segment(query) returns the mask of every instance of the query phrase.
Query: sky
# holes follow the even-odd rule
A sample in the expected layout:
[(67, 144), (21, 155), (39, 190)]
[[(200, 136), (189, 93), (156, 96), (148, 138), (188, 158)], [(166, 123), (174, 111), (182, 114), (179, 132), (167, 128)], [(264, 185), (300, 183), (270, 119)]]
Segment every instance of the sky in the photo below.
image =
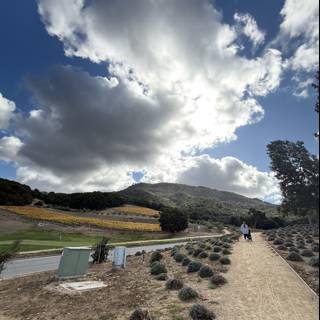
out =
[(16, 180), (45, 191), (69, 192), (119, 190), (138, 182), (171, 182), (205, 186), (277, 203), (282, 199), (278, 183), (270, 169), (270, 161), (265, 147), (273, 140), (302, 140), (311, 153), (318, 154), (318, 143), (313, 134), (318, 131), (318, 120), (314, 108), (316, 97), (311, 85), (318, 67), (319, 53), (319, 5), (317, 0), (256, 1), (224, 0), (89, 0), (11, 0), (0, 2), (0, 36), (2, 41), (0, 59), (0, 177)]

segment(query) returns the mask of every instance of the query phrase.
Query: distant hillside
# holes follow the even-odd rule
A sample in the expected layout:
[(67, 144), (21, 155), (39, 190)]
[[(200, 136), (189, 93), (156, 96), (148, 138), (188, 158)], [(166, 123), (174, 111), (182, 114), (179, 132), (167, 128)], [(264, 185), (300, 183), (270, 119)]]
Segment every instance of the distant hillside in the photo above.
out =
[(117, 193), (123, 198), (125, 202), (148, 206), (156, 209), (162, 206), (166, 206), (177, 207), (187, 212), (195, 217), (200, 214), (205, 216), (220, 215), (242, 215), (247, 214), (249, 209), (252, 208), (266, 212), (267, 215), (277, 215), (277, 206), (257, 199), (248, 198), (234, 193), (221, 191), (204, 187), (199, 187), (177, 184), (167, 183), (151, 184), (139, 183)]
[[(57, 207), (80, 209), (101, 210), (126, 204), (130, 204), (142, 206), (158, 210), (164, 207), (175, 207), (188, 214), (192, 219), (199, 220), (206, 220), (229, 221), (231, 216), (246, 216), (249, 210), (253, 208), (264, 212), (269, 216), (277, 215), (277, 206), (262, 201), (257, 199), (252, 199), (233, 193), (220, 191), (204, 187), (199, 187), (177, 184), (168, 183), (150, 184), (140, 183), (118, 192), (98, 192), (66, 194), (53, 192), (47, 193), (36, 190), (32, 191), (30, 187), (5, 179), (0, 179), (0, 205), (21, 205), (30, 204), (34, 198), (41, 199), (47, 204)], [(228, 220), (223, 219), (224, 215)]]
[(32, 191), (30, 187), (10, 180), (0, 178), (0, 205), (24, 205), (29, 204), (32, 202), (33, 196)]

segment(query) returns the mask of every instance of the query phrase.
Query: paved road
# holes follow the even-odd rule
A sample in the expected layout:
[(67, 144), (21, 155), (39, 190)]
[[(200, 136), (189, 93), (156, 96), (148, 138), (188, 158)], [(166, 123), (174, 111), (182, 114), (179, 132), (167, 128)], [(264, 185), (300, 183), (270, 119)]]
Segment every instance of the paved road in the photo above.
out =
[[(6, 265), (4, 270), (0, 277), (3, 279), (8, 279), (35, 273), (49, 271), (57, 270), (59, 265), (60, 255), (55, 255), (57, 256), (42, 257), (23, 259), (12, 260)], [(180, 245), (185, 243), (175, 243), (171, 244), (155, 245), (147, 246), (143, 246), (127, 248), (127, 255), (134, 255), (136, 252), (144, 250), (147, 252), (151, 252), (160, 249), (171, 248), (176, 245)], [(111, 251), (109, 257), (110, 261), (113, 257), (113, 251)]]

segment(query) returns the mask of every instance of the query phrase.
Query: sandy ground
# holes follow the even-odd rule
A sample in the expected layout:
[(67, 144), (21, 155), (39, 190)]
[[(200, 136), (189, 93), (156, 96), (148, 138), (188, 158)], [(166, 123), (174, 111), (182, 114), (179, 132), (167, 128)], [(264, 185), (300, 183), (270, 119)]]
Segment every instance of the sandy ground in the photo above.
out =
[[(0, 282), (0, 320), (128, 320), (131, 313), (138, 306), (150, 311), (155, 320), (185, 320), (190, 319), (188, 314), (190, 308), (194, 302), (184, 303), (179, 300), (177, 293), (165, 290), (164, 284), (153, 279), (149, 272), (148, 258), (143, 263), (140, 257), (129, 257), (126, 271), (112, 272), (110, 263), (95, 267), (91, 270), (89, 278), (104, 281), (107, 287), (98, 291), (84, 293), (80, 295), (72, 296), (52, 291), (58, 284), (51, 273), (45, 273), (13, 280)], [(260, 234), (254, 234), (254, 243), (248, 243), (241, 240), (235, 244), (231, 258), (232, 264), (227, 268), (207, 260), (203, 261), (209, 264), (215, 272), (222, 272), (228, 280), (228, 284), (223, 287), (214, 289), (210, 288), (208, 280), (201, 279), (195, 274), (186, 274), (186, 268), (176, 263), (169, 253), (165, 254), (164, 261), (170, 278), (181, 278), (185, 285), (193, 288), (200, 294), (196, 302), (204, 305), (209, 309), (215, 312), (218, 320), (318, 320), (319, 305), (318, 298), (298, 277), (280, 257), (272, 251)], [(2, 318), (1, 315), (5, 316), (10, 318)]]
[(248, 243), (241, 240), (234, 248), (234, 253), (232, 256), (232, 265), (226, 276), (229, 282), (227, 285), (217, 291), (213, 291), (214, 299), (220, 303), (216, 310), (217, 318), (221, 320), (289, 320), (315, 320), (319, 319), (319, 302), (318, 298), (298, 277), (281, 258), (270, 249), (260, 234), (254, 234), (254, 242)]

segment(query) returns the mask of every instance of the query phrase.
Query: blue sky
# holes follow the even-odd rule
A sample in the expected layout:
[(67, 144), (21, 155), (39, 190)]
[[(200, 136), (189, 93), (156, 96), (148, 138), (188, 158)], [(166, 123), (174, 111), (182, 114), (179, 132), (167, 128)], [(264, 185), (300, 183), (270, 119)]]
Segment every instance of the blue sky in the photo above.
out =
[[(25, 146), (21, 152), (23, 156), (17, 160), (4, 156), (0, 162), (0, 177), (15, 179), (45, 189), (55, 188), (60, 189), (63, 180), (61, 168), (32, 157), (31, 147), (21, 134), (33, 130), (25, 125), (30, 111), (45, 109), (47, 102), (39, 88), (39, 83), (30, 85), (30, 79), (40, 75), (46, 80), (52, 69), (61, 66), (71, 66), (73, 72), (87, 71), (94, 80), (96, 76), (105, 77), (113, 76), (121, 80), (121, 74), (108, 70), (110, 59), (99, 51), (97, 60), (92, 53), (81, 53), (80, 39), (75, 40), (58, 29), (57, 19), (49, 15), (61, 1), (42, 0), (38, 2), (31, 0), (0, 1), (0, 36), (2, 40), (0, 63), (0, 92), (4, 98), (16, 104), (15, 114), (20, 120), (12, 120), (11, 125), (0, 131), (0, 138), (9, 137), (18, 137)], [(255, 101), (264, 109), (264, 117), (258, 122), (253, 124), (245, 123), (233, 127), (235, 137), (232, 142), (221, 133), (217, 139), (223, 142), (214, 142), (215, 135), (211, 134), (204, 139), (208, 147), (201, 147), (201, 132), (199, 128), (199, 137), (192, 146), (196, 152), (191, 152), (181, 165), (191, 172), (181, 172), (179, 177), (170, 172), (176, 165), (174, 160), (169, 169), (168, 160), (157, 164), (155, 168), (150, 165), (154, 160), (152, 155), (146, 154), (142, 159), (148, 159), (148, 163), (138, 157), (132, 161), (129, 155), (119, 155), (119, 159), (110, 159), (110, 153), (123, 148), (112, 149), (105, 158), (99, 153), (96, 167), (90, 162), (90, 176), (101, 176), (100, 172), (108, 172), (111, 182), (94, 182), (76, 172), (77, 178), (71, 188), (64, 188), (65, 192), (76, 190), (75, 185), (83, 185), (80, 189), (90, 190), (89, 184), (93, 188), (116, 189), (126, 186), (140, 178), (147, 182), (158, 182), (163, 180), (192, 183), (188, 178), (193, 170), (190, 166), (200, 168), (206, 160), (213, 166), (219, 165), (222, 171), (222, 158), (233, 157), (239, 160), (243, 169), (252, 166), (256, 168), (255, 174), (268, 173), (270, 162), (266, 154), (266, 146), (270, 141), (278, 139), (303, 140), (310, 152), (317, 153), (318, 144), (313, 135), (317, 130), (317, 117), (314, 111), (315, 95), (309, 83), (305, 89), (308, 94), (301, 98), (294, 95), (298, 86), (313, 78), (317, 66), (299, 67), (288, 67), (278, 76), (281, 80), (280, 85), (268, 84), (269, 88), (267, 93), (261, 94), (246, 92), (248, 96), (255, 95)], [(294, 28), (295, 34), (290, 39), (282, 40), (281, 24), (290, 17), (280, 13), (286, 5), (290, 6), (292, 1), (263, 1), (215, 0), (212, 5), (221, 14), (222, 20), (218, 21), (219, 27), (225, 24), (231, 27), (238, 39), (232, 41), (244, 46), (236, 55), (252, 61), (264, 56), (270, 45), (281, 52), (283, 64), (293, 58), (299, 46), (316, 41)], [(264, 42), (253, 49), (252, 43), (253, 39), (235, 24), (235, 13), (248, 14), (256, 21), (260, 34), (264, 34)], [(157, 72), (151, 63), (147, 71), (140, 69), (136, 76), (140, 83), (147, 79), (154, 79)], [(222, 184), (221, 188), (251, 196), (250, 192), (234, 186), (240, 183), (235, 181), (233, 186)], [(129, 67), (137, 66), (137, 71), (141, 64), (133, 54), (128, 57)], [(173, 146), (168, 159), (174, 158), (173, 154), (178, 150), (184, 153), (191, 147)], [(220, 187), (220, 185), (195, 178), (193, 174), (194, 184), (205, 184), (211, 187)], [(78, 32), (85, 34), (84, 38), (93, 38), (90, 29), (82, 30), (80, 25)], [(72, 48), (78, 46), (67, 58), (65, 49), (68, 45)], [(122, 183), (115, 183), (113, 176), (117, 177), (121, 169)], [(59, 35), (61, 40), (49, 34), (50, 22), (53, 29), (52, 34)], [(121, 15), (119, 15), (116, 28), (121, 28)], [(253, 192), (252, 196), (264, 197), (263, 193)], [(43, 176), (35, 178), (34, 172), (43, 172)], [(53, 159), (56, 148), (48, 149)], [(107, 38), (105, 42), (106, 48), (111, 48)], [(45, 13), (39, 14), (38, 8), (42, 8)], [(287, 43), (286, 48), (282, 47), (281, 41)], [(105, 26), (111, 30), (114, 26), (110, 24)], [(123, 54), (120, 47), (114, 50)], [(147, 84), (156, 87), (155, 81)], [(309, 0), (310, 5), (315, 5), (315, 1)], [(179, 29), (176, 34), (184, 36)], [(292, 77), (297, 77), (300, 81), (294, 81)], [(162, 154), (159, 146), (159, 160)], [(212, 132), (216, 128), (213, 121)], [(108, 134), (114, 135), (110, 128)], [(133, 7), (132, 16), (136, 14)], [(69, 18), (66, 13), (65, 22)], [(86, 150), (90, 150), (90, 142)], [(195, 3), (189, 0), (191, 6)], [(43, 22), (45, 18), (51, 21)], [(268, 62), (264, 68), (269, 68)], [(121, 168), (117, 166), (121, 161)], [(138, 116), (140, 120), (144, 117)]]

